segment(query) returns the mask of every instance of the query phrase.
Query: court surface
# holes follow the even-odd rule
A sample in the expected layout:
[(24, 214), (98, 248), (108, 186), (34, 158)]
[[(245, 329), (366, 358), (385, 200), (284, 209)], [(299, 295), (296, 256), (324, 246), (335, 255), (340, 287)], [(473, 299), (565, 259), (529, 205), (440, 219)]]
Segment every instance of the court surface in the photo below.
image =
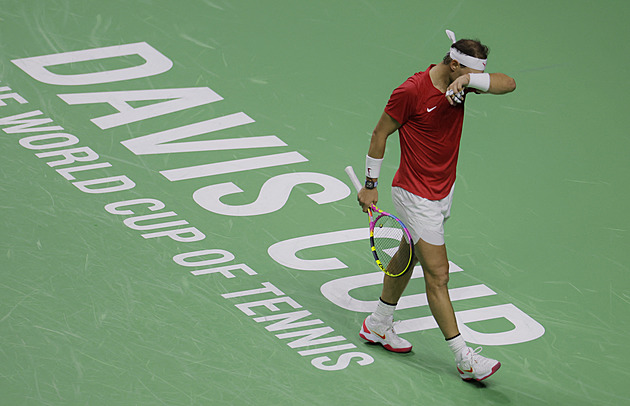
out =
[[(2, 222), (0, 265), (0, 404), (6, 405), (619, 405), (628, 403), (630, 310), (629, 120), (627, 101), (630, 59), (623, 45), (629, 34), (627, 1), (438, 2), (416, 1), (107, 1), (63, 0), (43, 2), (4, 0), (0, 8), (0, 123)], [(490, 45), (488, 72), (501, 71), (517, 79), (517, 91), (505, 96), (468, 97), (453, 211), (446, 230), (451, 270), (451, 293), (464, 336), (504, 366), (482, 385), (462, 382), (427, 306), (421, 272), (417, 270), (396, 313), (400, 334), (414, 344), (413, 352), (401, 356), (361, 342), (358, 329), (379, 296), (381, 276), (367, 251), (366, 224), (343, 168), (352, 164), (361, 175), (370, 135), (392, 90), (408, 77), (441, 60), (450, 45), (445, 28)], [(390, 186), (399, 158), (397, 135), (391, 136), (380, 181), (380, 207), (391, 208)]]

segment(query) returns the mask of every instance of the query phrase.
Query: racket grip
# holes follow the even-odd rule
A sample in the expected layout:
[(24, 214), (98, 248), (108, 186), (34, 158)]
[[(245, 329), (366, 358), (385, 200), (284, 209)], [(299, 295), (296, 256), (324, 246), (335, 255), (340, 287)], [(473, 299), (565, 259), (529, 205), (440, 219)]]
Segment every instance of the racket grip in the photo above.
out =
[(362, 189), (362, 186), (352, 167), (353, 166), (346, 166), (345, 171), (349, 177), (352, 183), (358, 192)]

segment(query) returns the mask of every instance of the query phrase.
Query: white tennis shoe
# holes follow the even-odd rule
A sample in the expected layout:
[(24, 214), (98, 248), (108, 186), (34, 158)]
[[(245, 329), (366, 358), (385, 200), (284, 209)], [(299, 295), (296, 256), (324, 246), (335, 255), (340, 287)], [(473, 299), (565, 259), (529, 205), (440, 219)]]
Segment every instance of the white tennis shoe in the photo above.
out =
[(371, 343), (379, 343), (387, 350), (399, 353), (406, 353), (412, 351), (412, 346), (410, 342), (398, 336), (394, 330), (393, 317), (385, 322), (377, 322), (371, 314), (364, 321), (359, 334), (361, 338)]
[(463, 357), (457, 362), (457, 368), (462, 379), (466, 381), (474, 380), (481, 381), (487, 378), (496, 372), (500, 368), (501, 364), (499, 361), (481, 356), (479, 353), (483, 347), (479, 347), (474, 350), (468, 347), (463, 353)]

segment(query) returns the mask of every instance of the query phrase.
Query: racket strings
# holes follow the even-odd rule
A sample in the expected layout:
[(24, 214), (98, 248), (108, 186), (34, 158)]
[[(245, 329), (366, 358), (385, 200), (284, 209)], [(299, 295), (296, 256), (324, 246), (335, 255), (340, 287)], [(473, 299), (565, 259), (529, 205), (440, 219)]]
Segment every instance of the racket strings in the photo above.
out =
[(373, 243), (376, 255), (388, 274), (398, 274), (403, 272), (409, 265), (412, 258), (411, 243), (403, 229), (402, 225), (392, 217), (388, 216), (381, 216), (375, 221)]

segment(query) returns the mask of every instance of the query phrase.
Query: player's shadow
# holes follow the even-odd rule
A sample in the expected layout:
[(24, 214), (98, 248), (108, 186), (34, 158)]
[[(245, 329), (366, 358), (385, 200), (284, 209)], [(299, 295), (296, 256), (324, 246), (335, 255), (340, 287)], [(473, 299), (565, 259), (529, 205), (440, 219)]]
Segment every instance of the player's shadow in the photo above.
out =
[(483, 389), (487, 388), (487, 384), (481, 381), (471, 380), (468, 381), (463, 381), (466, 383), (470, 385), (479, 389)]
[(482, 390), (483, 396), (490, 404), (495, 404), (508, 405), (512, 403), (509, 397), (497, 390), (497, 385), (493, 382), (482, 381), (482, 382), (473, 380), (469, 381), (465, 381), (466, 384), (475, 389)]

